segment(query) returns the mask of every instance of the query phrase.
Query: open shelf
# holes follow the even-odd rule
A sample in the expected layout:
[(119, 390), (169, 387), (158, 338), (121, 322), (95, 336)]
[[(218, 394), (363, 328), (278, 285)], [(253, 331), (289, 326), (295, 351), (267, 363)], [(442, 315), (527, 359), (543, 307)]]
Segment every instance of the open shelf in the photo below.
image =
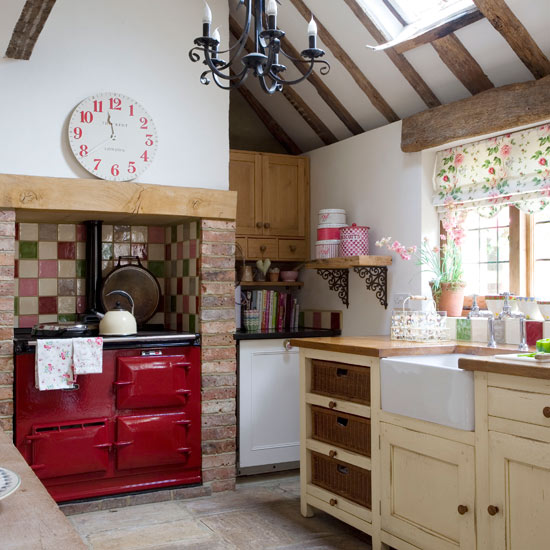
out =
[(392, 264), (392, 257), (390, 256), (362, 255), (364, 256), (340, 257), (325, 259), (312, 260), (306, 263), (304, 267), (310, 269), (344, 269), (356, 267), (366, 267), (387, 266)]
[(243, 287), (301, 287), (305, 284), (300, 281), (279, 281), (275, 282), (265, 281), (266, 282), (254, 281), (249, 282), (247, 281), (241, 281), (239, 284)]

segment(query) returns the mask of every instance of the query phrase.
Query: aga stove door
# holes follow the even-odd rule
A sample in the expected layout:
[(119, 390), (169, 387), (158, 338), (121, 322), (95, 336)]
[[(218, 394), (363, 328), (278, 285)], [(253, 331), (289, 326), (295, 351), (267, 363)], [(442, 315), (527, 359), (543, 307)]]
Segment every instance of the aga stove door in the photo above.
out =
[(187, 356), (176, 356), (140, 357), (119, 357), (117, 361), (117, 379), (114, 384), (116, 389), (118, 409), (133, 409), (163, 407), (181, 407), (186, 405), (193, 393), (198, 391), (199, 386), (193, 383), (194, 378), (199, 378), (198, 368), (193, 368), (191, 358)]
[(200, 424), (192, 422), (186, 413), (123, 416), (117, 418), (117, 438), (115, 445), (117, 452), (116, 464), (118, 470), (124, 470), (176, 464), (183, 464), (187, 467), (200, 466)]

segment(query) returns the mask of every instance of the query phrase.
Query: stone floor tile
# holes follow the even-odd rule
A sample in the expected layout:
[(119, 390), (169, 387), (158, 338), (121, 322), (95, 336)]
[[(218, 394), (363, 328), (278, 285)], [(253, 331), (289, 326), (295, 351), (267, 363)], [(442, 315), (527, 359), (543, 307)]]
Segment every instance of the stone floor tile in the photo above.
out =
[(301, 542), (288, 546), (264, 547), (264, 550), (372, 550), (371, 546), (366, 540), (362, 540), (354, 536), (332, 535), (334, 536), (325, 537), (306, 542)]

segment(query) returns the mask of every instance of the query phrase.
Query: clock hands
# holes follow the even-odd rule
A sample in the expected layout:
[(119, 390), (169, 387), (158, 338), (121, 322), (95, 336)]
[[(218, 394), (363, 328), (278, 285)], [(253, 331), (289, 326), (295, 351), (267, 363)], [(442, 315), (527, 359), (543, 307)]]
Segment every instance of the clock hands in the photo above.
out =
[(97, 145), (89, 150), (86, 156), (89, 156), (92, 152), (96, 150), (105, 144), (111, 141), (115, 141), (116, 139), (116, 135), (115, 133), (113, 121), (111, 116), (111, 112), (108, 112), (107, 120), (107, 124), (110, 125), (111, 129), (111, 133), (110, 137), (105, 140), (101, 142)]
[(116, 138), (114, 127), (111, 115), (111, 112), (109, 111), (107, 119), (108, 124), (111, 126), (111, 139), (115, 140)]

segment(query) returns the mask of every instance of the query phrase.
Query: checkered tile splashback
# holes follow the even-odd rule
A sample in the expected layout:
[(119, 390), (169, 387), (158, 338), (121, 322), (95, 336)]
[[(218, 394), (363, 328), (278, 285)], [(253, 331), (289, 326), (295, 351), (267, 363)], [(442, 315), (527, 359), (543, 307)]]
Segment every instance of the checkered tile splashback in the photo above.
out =
[[(16, 280), (15, 327), (29, 327), (40, 322), (70, 322), (76, 320), (77, 314), (85, 312), (85, 277), (86, 267), (85, 248), (86, 230), (83, 224), (53, 224), (20, 223), (16, 225), (15, 276)], [(198, 242), (198, 221), (172, 226), (137, 226), (104, 224), (102, 230), (102, 267), (104, 276), (113, 269), (119, 256), (138, 256), (144, 267), (148, 269), (157, 277), (164, 296), (154, 317), (150, 320), (150, 324), (164, 324), (167, 328), (191, 330), (197, 325), (197, 303), (199, 291), (197, 265), (200, 248)]]

